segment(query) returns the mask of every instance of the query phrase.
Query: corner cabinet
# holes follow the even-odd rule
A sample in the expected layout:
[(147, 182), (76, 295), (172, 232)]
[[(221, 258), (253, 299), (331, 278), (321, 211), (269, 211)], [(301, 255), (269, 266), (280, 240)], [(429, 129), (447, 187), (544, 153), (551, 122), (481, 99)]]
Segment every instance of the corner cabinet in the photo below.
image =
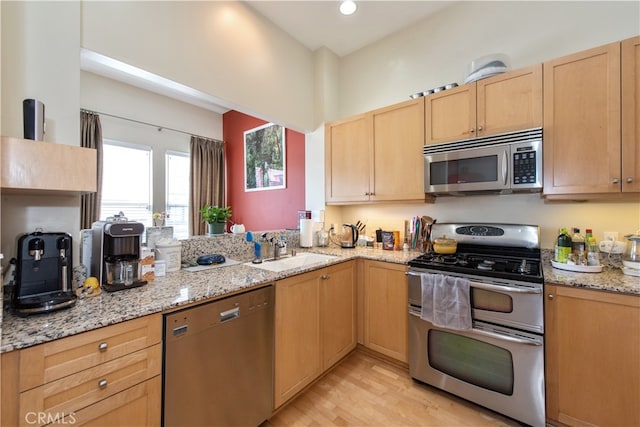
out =
[(23, 193), (36, 194), (79, 194), (97, 191), (97, 151), (93, 149), (49, 142), (36, 141), (2, 136), (1, 141), (2, 146), (1, 173), (0, 184), (3, 194)]
[(1, 425), (41, 425), (51, 423), (82, 425), (121, 425), (156, 426), (160, 424), (161, 406), (161, 385), (162, 353), (161, 336), (162, 324), (161, 315), (151, 315), (27, 348), (2, 354), (3, 374), (2, 383), (3, 409), (0, 421)]
[(275, 380), (274, 407), (278, 408), (296, 395), (328, 369), (354, 349), (356, 345), (356, 300), (355, 261), (349, 261), (325, 268), (287, 278), (276, 282), (275, 335)]
[(640, 113), (640, 37), (626, 40), (591, 49), (544, 63), (544, 194), (549, 199), (577, 198), (582, 199), (621, 198), (640, 194), (640, 132), (638, 128)]
[(546, 396), (548, 421), (557, 424), (574, 426), (636, 426), (640, 425), (640, 341), (638, 330), (640, 323), (640, 296), (618, 294), (609, 292), (552, 285), (545, 285)]
[(425, 201), (424, 186), (424, 171), (422, 150), (424, 143), (424, 100), (419, 98), (346, 119), (330, 123), (325, 126), (325, 152), (326, 200), (327, 204), (338, 204), (397, 201)]
[(408, 298), (407, 269), (405, 265), (376, 261), (364, 260), (364, 346), (384, 355), (404, 363), (408, 363), (408, 313), (407, 304)]
[(425, 98), (425, 144), (429, 145), (538, 127), (542, 126), (542, 65), (537, 65), (490, 77), (430, 95)]

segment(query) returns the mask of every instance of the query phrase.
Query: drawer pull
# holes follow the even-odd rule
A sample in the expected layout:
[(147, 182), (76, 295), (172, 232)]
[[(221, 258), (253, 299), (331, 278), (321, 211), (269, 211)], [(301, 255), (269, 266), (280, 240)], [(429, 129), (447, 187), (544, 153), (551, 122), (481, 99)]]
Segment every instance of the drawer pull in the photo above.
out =
[(106, 351), (108, 347), (108, 344), (105, 342), (101, 342), (98, 347), (99, 351), (102, 352)]
[(106, 388), (108, 383), (106, 379), (103, 379), (98, 382), (98, 386), (100, 389), (104, 389)]

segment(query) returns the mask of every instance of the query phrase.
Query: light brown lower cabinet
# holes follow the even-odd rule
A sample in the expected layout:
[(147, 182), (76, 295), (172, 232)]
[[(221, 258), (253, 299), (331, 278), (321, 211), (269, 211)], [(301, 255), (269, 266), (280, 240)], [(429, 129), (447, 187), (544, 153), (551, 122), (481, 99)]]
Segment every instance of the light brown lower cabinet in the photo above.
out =
[(162, 352), (161, 335), (162, 323), (160, 314), (148, 316), (11, 352), (2, 355), (3, 373), (2, 381), (3, 409), (0, 420), (1, 425), (18, 425), (23, 426), (44, 425), (55, 422), (68, 424), (157, 426), (160, 422), (161, 412), (161, 386)]
[(364, 260), (364, 346), (404, 363), (408, 363), (408, 312), (407, 308), (408, 294), (408, 289), (406, 273), (407, 269), (406, 265), (374, 261)]
[(274, 407), (278, 408), (302, 390), (324, 372), (356, 347), (356, 302), (355, 261), (349, 261), (325, 268), (287, 278), (276, 282), (275, 335), (275, 364)]
[(618, 294), (608, 292), (552, 285), (545, 285), (546, 392), (548, 422), (573, 426), (640, 426), (640, 296)]

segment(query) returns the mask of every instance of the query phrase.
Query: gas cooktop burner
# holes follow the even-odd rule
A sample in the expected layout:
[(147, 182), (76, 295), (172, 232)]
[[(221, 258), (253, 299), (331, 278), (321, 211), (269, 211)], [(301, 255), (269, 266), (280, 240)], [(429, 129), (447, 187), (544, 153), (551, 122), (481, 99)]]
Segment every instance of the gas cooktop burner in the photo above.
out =
[(511, 257), (502, 255), (483, 254), (479, 255), (471, 253), (458, 253), (454, 255), (441, 255), (430, 253), (426, 253), (409, 262), (409, 266), (418, 268), (439, 270), (445, 272), (473, 274), (477, 275), (497, 277), (535, 282), (541, 281), (542, 277), (540, 269), (540, 257), (526, 258), (515, 256)]

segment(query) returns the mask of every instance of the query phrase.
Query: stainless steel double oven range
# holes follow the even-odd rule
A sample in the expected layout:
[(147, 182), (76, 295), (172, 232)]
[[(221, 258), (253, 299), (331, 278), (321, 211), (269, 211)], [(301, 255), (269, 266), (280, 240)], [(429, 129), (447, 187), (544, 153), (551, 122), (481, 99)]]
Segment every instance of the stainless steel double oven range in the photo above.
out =
[[(409, 363), (411, 376), (415, 379), (436, 387), (532, 426), (545, 426), (543, 281), (538, 226), (509, 224), (445, 223), (433, 225), (432, 235), (435, 239), (444, 235), (457, 240), (457, 253), (452, 255), (441, 255), (426, 253), (409, 262), (408, 282), (409, 308)], [(438, 274), (468, 279), (473, 327), (469, 330), (457, 330), (438, 327), (421, 318), (422, 274)]]

